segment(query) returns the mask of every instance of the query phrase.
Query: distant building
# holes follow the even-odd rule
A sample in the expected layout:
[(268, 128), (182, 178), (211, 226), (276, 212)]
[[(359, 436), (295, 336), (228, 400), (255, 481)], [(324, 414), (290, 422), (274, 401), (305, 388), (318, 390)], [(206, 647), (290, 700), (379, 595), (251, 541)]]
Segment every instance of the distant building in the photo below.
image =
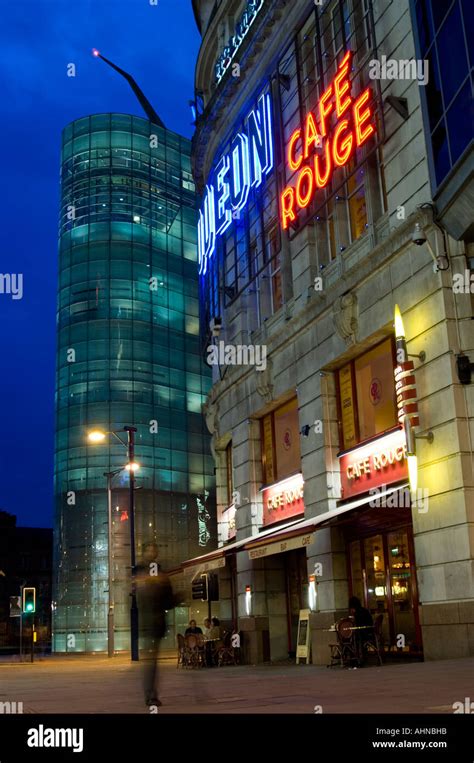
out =
[[(10, 596), (21, 596), (21, 586), (36, 587), (36, 610), (34, 619), (35, 627), (38, 633), (38, 647), (46, 647), (51, 642), (51, 597), (53, 536), (52, 529), (42, 528), (16, 527), (16, 516), (0, 510), (0, 648), (19, 648), (20, 618), (10, 618)], [(30, 618), (24, 617), (25, 634), (29, 628)]]
[(202, 359), (199, 338), (197, 252), (197, 200), (190, 162), (191, 141), (162, 126), (136, 116), (115, 113), (91, 115), (74, 121), (63, 130), (62, 144), (56, 402), (54, 651), (105, 651), (107, 645), (108, 569), (107, 472), (123, 469), (112, 481), (113, 515), (112, 547), (115, 609), (115, 645), (117, 650), (129, 649), (130, 565), (129, 482), (125, 468), (127, 452), (112, 434), (102, 444), (92, 445), (87, 442), (88, 430), (99, 428), (109, 433), (131, 425), (137, 428), (135, 456), (140, 468), (136, 475), (135, 520), (137, 562), (145, 542), (156, 541), (161, 565), (167, 570), (178, 566), (182, 560), (215, 547), (214, 468), (202, 407), (211, 383), (211, 372)]

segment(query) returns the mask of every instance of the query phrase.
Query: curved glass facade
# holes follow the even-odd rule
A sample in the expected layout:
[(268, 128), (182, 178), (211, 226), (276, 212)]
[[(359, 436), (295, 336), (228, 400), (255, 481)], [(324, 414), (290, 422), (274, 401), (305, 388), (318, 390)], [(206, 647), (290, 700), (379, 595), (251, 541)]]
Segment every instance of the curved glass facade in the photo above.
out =
[[(135, 453), (141, 467), (136, 476), (136, 546), (138, 562), (144, 542), (157, 541), (161, 565), (169, 570), (185, 559), (205, 552), (215, 544), (214, 467), (201, 407), (210, 386), (210, 373), (201, 357), (199, 343), (196, 211), (197, 203), (191, 173), (189, 140), (140, 118), (119, 114), (99, 114), (74, 121), (64, 129), (62, 146), (56, 390), (55, 531), (55, 575), (53, 647), (56, 651), (94, 651), (107, 649), (108, 567), (107, 481), (104, 473), (125, 466), (127, 450), (111, 435), (101, 444), (88, 444), (87, 431), (96, 427), (111, 432), (129, 425), (137, 427)], [(116, 649), (129, 649), (130, 533), (128, 513), (128, 473), (122, 471), (113, 479), (113, 540)]]

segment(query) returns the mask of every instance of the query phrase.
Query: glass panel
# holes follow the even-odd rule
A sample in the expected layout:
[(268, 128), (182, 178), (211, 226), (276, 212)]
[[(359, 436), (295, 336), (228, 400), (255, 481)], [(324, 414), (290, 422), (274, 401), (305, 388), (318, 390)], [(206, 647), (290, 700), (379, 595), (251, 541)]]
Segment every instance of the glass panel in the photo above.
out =
[(432, 146), (436, 178), (438, 186), (450, 170), (450, 163), (446, 128), (444, 118), (432, 135)]
[(275, 447), (276, 459), (277, 481), (300, 471), (301, 456), (300, 449), (298, 404), (296, 398), (278, 409), (274, 414)]
[(382, 625), (385, 641), (389, 642), (388, 601), (386, 583), (385, 563), (384, 556), (382, 535), (377, 535), (364, 540), (365, 566), (366, 574), (367, 596), (367, 607), (371, 613), (374, 620), (377, 615), (383, 614), (384, 616)]
[(390, 577), (395, 635), (395, 641), (399, 635), (403, 635), (405, 640), (405, 651), (409, 651), (416, 643), (416, 635), (413, 602), (413, 585), (409, 554), (408, 535), (405, 530), (388, 533), (388, 548)]
[(351, 569), (352, 591), (352, 595), (358, 597), (362, 604), (364, 605), (365, 597), (361, 556), (360, 542), (358, 540), (352, 542), (350, 545), (350, 559)]
[(391, 341), (387, 340), (372, 350), (355, 360), (357, 400), (360, 434), (360, 439), (365, 440), (396, 425), (397, 421), (396, 409), (395, 386), (393, 372), (392, 345)]
[[(440, 70), (442, 73), (442, 82), (445, 108), (446, 108), (458, 90), (468, 71), (468, 67), (459, 4), (456, 2), (452, 10), (451, 10), (438, 35), (437, 42), (437, 48), (439, 59)], [(454, 54), (452, 46), (454, 40), (459, 41)]]
[(429, 75), (428, 82), (425, 88), (431, 130), (433, 129), (441, 117), (443, 109), (441, 94), (441, 85), (438, 66), (438, 60), (433, 47), (427, 57), (429, 69)]
[(468, 78), (465, 84), (453, 102), (447, 113), (447, 119), (450, 149), (451, 149), (451, 161), (453, 165), (461, 155), (469, 143), (472, 137), (472, 129), (474, 113), (473, 106), (473, 97), (470, 79)]

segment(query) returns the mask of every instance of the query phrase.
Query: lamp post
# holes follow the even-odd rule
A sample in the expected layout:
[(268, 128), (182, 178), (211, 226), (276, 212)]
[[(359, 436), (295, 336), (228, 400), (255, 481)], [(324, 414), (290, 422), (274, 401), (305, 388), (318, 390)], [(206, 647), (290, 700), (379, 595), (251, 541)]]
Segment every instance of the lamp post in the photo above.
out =
[[(128, 462), (125, 467), (129, 474), (129, 506), (131, 557), (131, 596), (130, 619), (131, 651), (131, 658), (133, 662), (139, 660), (139, 617), (136, 593), (136, 565), (135, 542), (135, 502), (134, 498), (135, 484), (135, 472), (140, 466), (134, 461), (135, 445), (134, 435), (138, 428), (126, 425), (121, 431), (127, 432), (127, 443), (120, 438), (118, 432), (114, 431), (105, 432), (98, 430), (91, 431), (88, 436), (89, 441), (93, 443), (99, 443), (104, 441), (107, 434), (114, 436), (127, 450), (128, 456)], [(108, 483), (109, 538), (109, 601), (108, 630), (113, 624), (113, 611), (111, 619), (110, 614), (111, 607), (110, 600), (111, 540), (111, 484)], [(118, 471), (105, 474), (115, 475)], [(109, 657), (110, 655), (110, 643), (109, 639)], [(108, 632), (110, 640), (110, 630)]]
[(114, 476), (120, 473), (123, 469), (118, 469), (113, 471), (103, 473), (107, 480), (108, 519), (108, 611), (107, 622), (108, 644), (108, 657), (114, 657), (114, 602), (113, 579), (113, 564), (112, 551), (113, 547), (112, 538), (112, 481)]
[(125, 426), (123, 430), (127, 432), (128, 440), (128, 460), (130, 499), (129, 498), (130, 520), (131, 563), (131, 607), (130, 612), (131, 634), (131, 657), (132, 661), (139, 661), (139, 633), (138, 608), (136, 594), (136, 566), (135, 543), (135, 515), (134, 510), (135, 502), (134, 498), (135, 484), (135, 475), (136, 465), (134, 459), (134, 436), (137, 429), (134, 427)]

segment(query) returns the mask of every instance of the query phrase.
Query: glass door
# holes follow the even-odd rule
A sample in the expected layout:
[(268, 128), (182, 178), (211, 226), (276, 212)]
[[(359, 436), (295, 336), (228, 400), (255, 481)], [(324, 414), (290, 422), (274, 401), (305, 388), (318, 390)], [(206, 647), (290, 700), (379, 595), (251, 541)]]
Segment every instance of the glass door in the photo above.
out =
[(387, 537), (388, 561), (392, 601), (394, 628), (394, 636), (395, 644), (399, 650), (408, 651), (418, 651), (415, 617), (415, 598), (410, 557), (408, 533), (405, 529), (401, 530), (389, 533)]
[(290, 657), (296, 655), (296, 646), (299, 617), (300, 610), (308, 607), (308, 584), (307, 561), (305, 548), (300, 550), (284, 553), (285, 563), (287, 594), (288, 638), (288, 649)]
[(386, 569), (383, 540), (383, 536), (380, 534), (365, 539), (363, 542), (365, 569), (367, 598), (367, 606), (374, 620), (378, 615), (383, 615), (382, 628), (385, 643), (390, 643), (389, 604), (389, 600), (386, 582)]

